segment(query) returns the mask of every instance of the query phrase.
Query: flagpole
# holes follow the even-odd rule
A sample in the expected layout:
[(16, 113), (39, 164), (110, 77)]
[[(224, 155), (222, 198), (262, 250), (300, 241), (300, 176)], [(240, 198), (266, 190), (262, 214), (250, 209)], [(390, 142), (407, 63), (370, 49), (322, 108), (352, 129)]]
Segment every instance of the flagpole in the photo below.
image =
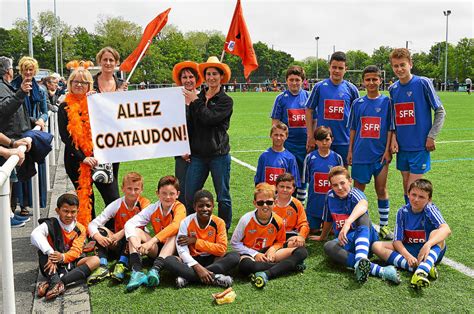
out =
[(148, 47), (151, 43), (152, 39), (149, 39), (147, 43), (142, 51), (139, 56), (136, 63), (135, 64), (130, 73), (126, 81), (128, 84), (131, 77), (139, 63), (144, 54), (147, 50)]
[(225, 49), (223, 49), (220, 60), (221, 64), (223, 61), (223, 59), (225, 55)]

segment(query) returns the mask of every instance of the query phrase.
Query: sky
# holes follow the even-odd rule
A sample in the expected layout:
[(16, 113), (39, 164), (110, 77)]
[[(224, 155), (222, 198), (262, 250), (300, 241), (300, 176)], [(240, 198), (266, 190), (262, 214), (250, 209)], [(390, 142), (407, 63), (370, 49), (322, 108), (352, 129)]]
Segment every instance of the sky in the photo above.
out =
[[(370, 54), (379, 46), (405, 47), (407, 40), (409, 49), (413, 52), (428, 51), (431, 46), (438, 42), (444, 42), (446, 35), (446, 18), (442, 12), (450, 9), (448, 41), (454, 44), (464, 37), (473, 38), (473, 1), (461, 0), (397, 0), (361, 0), (327, 1), (315, 0), (241, 0), (244, 16), (253, 42), (261, 41), (274, 49), (288, 52), (297, 60), (316, 56), (317, 47), (315, 37), (319, 36), (318, 45), (318, 56), (326, 59), (334, 50), (361, 50)], [(181, 32), (194, 31), (218, 30), (226, 36), (237, 0), (140, 0), (136, 1), (132, 0), (56, 0), (57, 13), (61, 19), (73, 27), (80, 26), (85, 27), (89, 32), (94, 32), (97, 21), (104, 16), (120, 16), (127, 20), (137, 23), (144, 28), (155, 16), (170, 7), (168, 24), (176, 25)], [(9, 30), (16, 19), (27, 17), (27, 0), (0, 0), (0, 26)], [(32, 19), (37, 17), (38, 12), (54, 9), (54, 0), (30, 0)]]

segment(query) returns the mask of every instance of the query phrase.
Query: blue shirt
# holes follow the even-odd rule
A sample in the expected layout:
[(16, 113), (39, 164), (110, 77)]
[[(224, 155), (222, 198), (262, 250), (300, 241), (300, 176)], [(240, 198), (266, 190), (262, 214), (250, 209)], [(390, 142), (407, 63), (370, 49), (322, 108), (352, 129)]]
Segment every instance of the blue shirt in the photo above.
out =
[(434, 89), (432, 82), (427, 78), (413, 75), (412, 79), (406, 84), (402, 84), (398, 81), (393, 84), (389, 87), (390, 96), (392, 100), (397, 139), (400, 151), (421, 151), (425, 150), (426, 140), (432, 125), (431, 109), (435, 110), (443, 105)]
[(410, 204), (405, 205), (398, 210), (396, 221), (394, 240), (401, 241), (406, 244), (420, 244), (421, 247), (429, 238), (430, 234), (433, 230), (438, 229), (440, 225), (446, 223), (439, 209), (432, 203), (428, 203), (422, 211), (418, 213), (413, 212)]
[(308, 98), (308, 92), (304, 90), (300, 90), (298, 94), (294, 95), (288, 90), (287, 90), (277, 96), (271, 113), (271, 118), (280, 120), (280, 121), (288, 126), (289, 130), (288, 138), (285, 143), (291, 144), (291, 146), (302, 147), (304, 152), (306, 152), (306, 146), (307, 134), (305, 118), (305, 105)]
[(331, 168), (335, 166), (343, 166), (343, 161), (340, 155), (331, 150), (329, 155), (325, 157), (320, 156), (318, 149), (307, 155), (304, 162), (303, 179), (303, 184), (309, 183), (308, 190), (308, 197), (306, 207), (306, 213), (314, 216), (321, 217), (323, 212), (325, 198), (327, 193), (330, 189), (330, 184), (328, 179), (328, 175)]
[[(351, 214), (356, 205), (363, 199), (368, 200), (363, 192), (356, 188), (352, 188), (347, 197), (345, 198), (339, 198), (333, 190), (330, 190), (327, 195), (323, 215), (323, 220), (326, 222), (333, 222), (333, 228), (336, 238), (344, 225), (345, 221)], [(368, 215), (367, 211), (364, 215)], [(350, 233), (355, 229), (351, 229)]]
[(366, 96), (356, 99), (352, 105), (349, 121), (350, 129), (355, 131), (352, 161), (355, 164), (368, 164), (380, 162), (385, 151), (387, 142), (387, 137), (389, 130), (394, 130), (390, 100), (386, 95), (381, 95), (375, 99), (371, 99)]
[(347, 125), (349, 118), (350, 107), (354, 100), (358, 98), (359, 94), (357, 88), (351, 83), (345, 80), (344, 80), (338, 85), (334, 85), (330, 79), (325, 79), (315, 85), (306, 103), (306, 107), (314, 110), (317, 117), (317, 125), (330, 127), (334, 137), (333, 145), (349, 145), (349, 135), (350, 131)]
[(286, 150), (279, 152), (274, 151), (272, 148), (268, 148), (266, 151), (261, 154), (259, 158), (258, 163), (256, 174), (254, 180), (256, 185), (257, 184), (262, 182), (266, 182), (273, 185), (276, 185), (276, 180), (278, 176), (286, 172), (287, 172), (293, 175), (295, 179), (295, 183), (296, 187), (301, 187), (300, 177), (296, 160), (293, 154)]

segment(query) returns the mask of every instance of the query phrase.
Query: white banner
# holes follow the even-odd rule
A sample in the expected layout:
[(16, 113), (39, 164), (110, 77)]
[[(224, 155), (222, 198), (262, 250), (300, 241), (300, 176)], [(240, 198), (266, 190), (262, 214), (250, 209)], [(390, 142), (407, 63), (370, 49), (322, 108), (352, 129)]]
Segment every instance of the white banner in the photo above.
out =
[(107, 163), (129, 161), (181, 155), (190, 153), (187, 129), (186, 124), (185, 103), (181, 87), (168, 88), (106, 93), (99, 93), (88, 96), (88, 106), (94, 151), (94, 157), (98, 159), (100, 163)]

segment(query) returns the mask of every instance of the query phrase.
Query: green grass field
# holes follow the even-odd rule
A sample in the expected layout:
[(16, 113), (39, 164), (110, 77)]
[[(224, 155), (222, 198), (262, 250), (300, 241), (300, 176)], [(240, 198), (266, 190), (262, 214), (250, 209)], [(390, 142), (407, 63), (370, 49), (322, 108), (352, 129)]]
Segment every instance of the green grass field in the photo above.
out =
[[(170, 275), (163, 272), (161, 285), (155, 290), (141, 288), (132, 293), (125, 293), (125, 286), (104, 282), (90, 288), (92, 311), (97, 312), (170, 312), (247, 311), (307, 312), (314, 311), (344, 312), (351, 311), (366, 312), (393, 311), (402, 312), (470, 312), (474, 307), (474, 280), (458, 271), (445, 265), (439, 265), (440, 278), (432, 283), (431, 287), (421, 292), (416, 292), (409, 287), (410, 274), (402, 270), (402, 283), (397, 287), (372, 277), (363, 285), (356, 284), (352, 271), (332, 264), (323, 253), (322, 244), (309, 241), (308, 248), (310, 255), (306, 262), (308, 269), (304, 272), (273, 280), (261, 291), (254, 288), (246, 278), (236, 277), (234, 287), (238, 297), (234, 303), (218, 307), (212, 304), (211, 293), (222, 290), (216, 287), (190, 286), (177, 291)], [(434, 183), (433, 201), (438, 205), (453, 232), (448, 241), (447, 257), (474, 269), (474, 251), (472, 210), (474, 201), (471, 185), (474, 181), (474, 96), (469, 96), (465, 93), (441, 93), (440, 97), (447, 111), (447, 118), (443, 129), (437, 140), (437, 149), (432, 155), (432, 170), (425, 176)], [(230, 124), (231, 155), (255, 167), (261, 152), (272, 144), (268, 136), (270, 124), (269, 115), (276, 93), (233, 93), (234, 113)], [(233, 203), (233, 230), (242, 214), (253, 209), (253, 171), (233, 162), (231, 176), (231, 192)], [(120, 170), (122, 175), (129, 171), (139, 171), (145, 178), (145, 196), (156, 202), (154, 192), (157, 181), (161, 176), (174, 173), (174, 159), (165, 158), (138, 162), (122, 163)], [(396, 211), (403, 203), (401, 178), (392, 161), (389, 177), (389, 189), (391, 201), (390, 225), (394, 225)], [(367, 186), (366, 193), (369, 199), (369, 210), (373, 221), (378, 222), (375, 193), (372, 186)], [(212, 185), (209, 179), (205, 187), (213, 191)]]

